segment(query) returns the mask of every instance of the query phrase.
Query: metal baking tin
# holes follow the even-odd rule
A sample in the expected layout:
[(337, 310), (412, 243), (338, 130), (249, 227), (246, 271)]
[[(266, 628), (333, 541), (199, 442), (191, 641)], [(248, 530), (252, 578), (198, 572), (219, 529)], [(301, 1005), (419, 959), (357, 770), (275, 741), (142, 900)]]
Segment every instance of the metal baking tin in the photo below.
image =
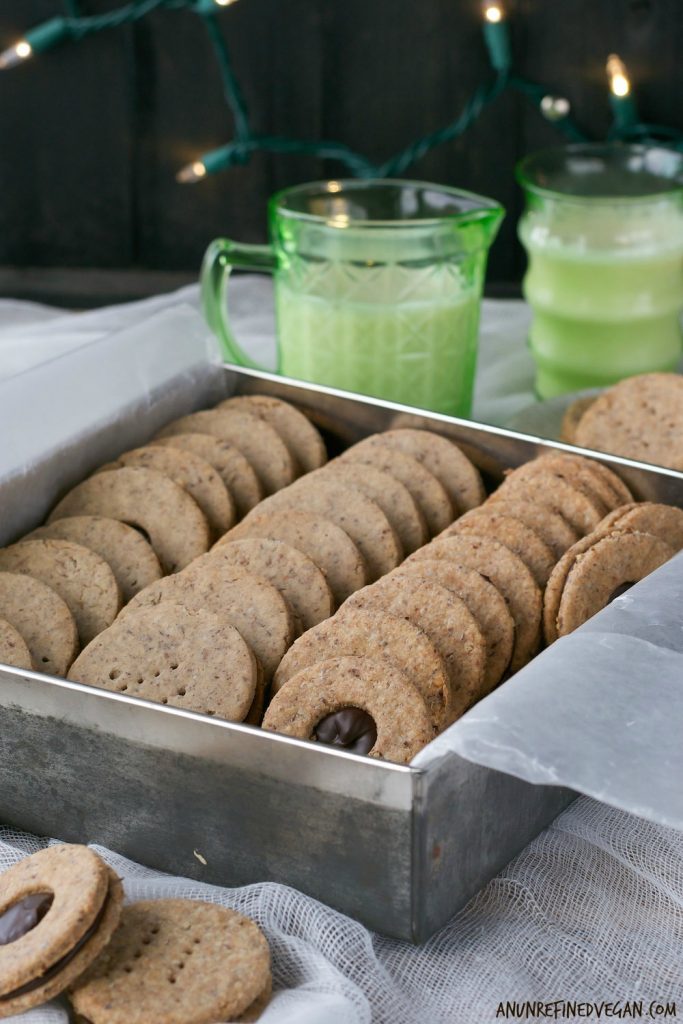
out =
[[(69, 841), (98, 842), (135, 860), (167, 872), (229, 886), (272, 880), (291, 885), (388, 935), (421, 943), (437, 930), (575, 797), (569, 790), (532, 785), (449, 754), (426, 770), (387, 763), (31, 672), (0, 667), (0, 819), (4, 824)], [(228, 365), (224, 371), (224, 394), (263, 392), (284, 398), (303, 408), (337, 445), (345, 446), (372, 432), (399, 425), (429, 427), (455, 439), (491, 480), (544, 450), (568, 447), (494, 428), (301, 383)], [(639, 498), (683, 505), (683, 475), (603, 455), (600, 460), (616, 466)], [(139, 441), (145, 439), (145, 424), (141, 421)]]

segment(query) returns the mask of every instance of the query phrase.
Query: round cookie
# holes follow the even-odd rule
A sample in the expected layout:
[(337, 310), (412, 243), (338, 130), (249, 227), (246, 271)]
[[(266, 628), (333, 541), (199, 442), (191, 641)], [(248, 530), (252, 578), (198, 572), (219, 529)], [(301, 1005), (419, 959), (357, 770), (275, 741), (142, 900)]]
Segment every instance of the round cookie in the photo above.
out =
[(536, 474), (542, 475), (547, 472), (560, 477), (590, 497), (607, 512), (627, 501), (633, 500), (631, 493), (616, 475), (596, 461), (579, 456), (558, 452), (547, 452), (514, 471), (523, 478)]
[(235, 409), (216, 409), (197, 412), (174, 421), (158, 434), (158, 439), (181, 433), (204, 433), (218, 437), (235, 446), (245, 457), (253, 467), (266, 494), (272, 494), (291, 483), (296, 478), (296, 468), (293, 456), (280, 436), (268, 423), (251, 413)]
[(576, 429), (574, 443), (582, 447), (608, 452), (632, 459), (674, 468), (680, 467), (683, 456), (683, 376), (677, 374), (653, 373), (627, 378), (603, 392), (583, 415)]
[(477, 622), (486, 643), (486, 664), (481, 692), (483, 697), (499, 684), (509, 664), (514, 644), (515, 625), (504, 598), (494, 585), (476, 570), (437, 559), (426, 558), (407, 562), (394, 571), (393, 576), (410, 575), (439, 584), (452, 592), (465, 603)]
[(501, 501), (510, 499), (527, 501), (549, 509), (555, 513), (563, 516), (573, 529), (582, 536), (592, 531), (597, 525), (605, 514), (604, 505), (570, 484), (563, 478), (549, 474), (540, 474), (522, 478), (512, 473), (488, 499), (487, 505), (492, 506)]
[(78, 652), (78, 635), (75, 621), (66, 603), (50, 586), (31, 576), (0, 571), (0, 616), (11, 624), (23, 638), (28, 648), (36, 670), (58, 676), (64, 676)]
[(381, 612), (407, 619), (424, 632), (444, 661), (450, 685), (446, 697), (446, 703), (442, 710), (444, 727), (451, 724), (480, 696), (486, 667), (486, 645), (476, 620), (463, 601), (441, 585), (407, 575), (391, 575), (352, 596), (343, 608), (358, 608)]
[(490, 536), (502, 543), (517, 555), (531, 571), (539, 587), (544, 588), (556, 562), (552, 551), (535, 531), (521, 521), (503, 513), (497, 513), (493, 507), (484, 506), (466, 514), (449, 527), (441, 536), (446, 537), (454, 534), (469, 533), (481, 536)]
[(395, 568), (403, 559), (403, 552), (398, 538), (385, 515), (376, 503), (356, 487), (350, 486), (326, 474), (325, 470), (320, 470), (301, 478), (292, 486), (285, 489), (263, 502), (258, 511), (265, 512), (288, 510), (303, 510), (330, 520), (345, 531), (356, 544), (366, 563), (370, 579), (377, 579)]
[(585, 551), (577, 552), (567, 574), (561, 594), (556, 619), (557, 635), (562, 636), (573, 631), (606, 606), (622, 587), (638, 582), (654, 571), (674, 555), (673, 549), (658, 537), (642, 533), (613, 531), (606, 535), (597, 537)]
[(461, 514), (481, 504), (485, 498), (485, 490), (478, 470), (453, 442), (431, 431), (406, 428), (399, 428), (375, 435), (367, 440), (372, 443), (398, 449), (415, 458), (438, 479), (445, 489), (451, 501), (456, 514)]
[(0, 617), (0, 664), (23, 669), (33, 670), (34, 667), (29, 649), (21, 634), (6, 620)]
[[(506, 482), (515, 480), (521, 482), (539, 479), (549, 488), (553, 488), (557, 480), (564, 481), (589, 499), (597, 512), (603, 515), (617, 505), (616, 501), (605, 501), (598, 491), (595, 478), (582, 467), (572, 463), (561, 456), (548, 454), (528, 462), (507, 474)], [(607, 494), (611, 494), (608, 488)]]
[(144, 590), (123, 610), (119, 622), (143, 608), (163, 605), (168, 601), (192, 611), (205, 609), (236, 629), (254, 652), (262, 667), (268, 682), (296, 635), (296, 623), (290, 606), (275, 586), (263, 579), (245, 570), (226, 564), (210, 555), (200, 559), (182, 573), (157, 582)]
[(310, 666), (337, 657), (347, 656), (385, 659), (403, 672), (406, 677), (420, 692), (429, 710), (435, 732), (439, 732), (446, 724), (445, 713), (450, 701), (448, 690), (450, 686), (443, 659), (424, 632), (407, 619), (360, 608), (348, 608), (342, 610), (333, 618), (311, 630), (297, 640), (284, 657), (274, 676), (272, 692), (277, 693), (291, 678)]
[(489, 580), (504, 597), (515, 623), (515, 639), (509, 670), (516, 671), (529, 661), (536, 652), (539, 643), (542, 607), (542, 594), (531, 573), (519, 557), (503, 545), (489, 537), (480, 537), (468, 534), (461, 534), (443, 538), (438, 538), (410, 557), (410, 562), (433, 558), (442, 559), (477, 570)]
[(264, 495), (263, 489), (253, 468), (249, 462), (239, 450), (228, 442), (212, 435), (197, 433), (183, 433), (153, 440), (149, 444), (191, 452), (205, 459), (217, 471), (233, 500), (238, 518), (242, 518), (261, 501)]
[(184, 489), (195, 501), (204, 514), (215, 536), (221, 536), (235, 523), (235, 509), (232, 497), (218, 474), (207, 460), (192, 452), (150, 444), (122, 454), (104, 470), (135, 467), (153, 470), (167, 476)]
[(165, 572), (176, 572), (208, 549), (210, 542), (209, 527), (205, 517), (193, 499), (176, 483), (160, 473), (147, 469), (126, 467), (121, 469), (96, 474), (75, 487), (61, 500), (51, 513), (48, 522), (72, 516), (95, 515), (114, 518), (137, 528), (147, 537)]
[(546, 506), (510, 496), (491, 503), (487, 502), (478, 509), (466, 514), (471, 517), (488, 515), (494, 513), (511, 516), (527, 525), (539, 535), (551, 550), (555, 561), (559, 560), (566, 550), (579, 539), (579, 534), (567, 521), (563, 516)]
[(123, 898), (121, 883), (117, 877), (94, 852), (82, 845), (53, 845), (17, 862), (0, 876), (0, 1017), (13, 1016), (48, 1001), (61, 993), (92, 964), (109, 942), (119, 922)]
[(335, 459), (326, 466), (325, 472), (333, 476), (340, 481), (358, 489), (374, 501), (384, 513), (399, 539), (405, 553), (410, 553), (423, 545), (428, 539), (426, 523), (420, 510), (407, 488), (392, 475), (374, 466), (362, 463), (348, 463)]
[(108, 563), (120, 587), (124, 603), (128, 602), (138, 591), (163, 576), (160, 563), (151, 546), (139, 532), (121, 521), (100, 516), (75, 516), (58, 520), (32, 531), (25, 539), (55, 539), (72, 541), (92, 550)]
[(218, 614), (202, 608), (192, 610), (171, 601), (165, 601), (157, 607), (141, 607), (119, 619), (83, 650), (71, 667), (68, 678), (73, 681), (234, 721), (242, 721), (249, 711), (256, 691), (257, 667), (253, 654), (242, 636)]
[(111, 568), (99, 555), (84, 546), (68, 541), (47, 539), (22, 541), (0, 551), (0, 571), (29, 575), (48, 585), (64, 600), (75, 620), (81, 645), (85, 645), (113, 622), (121, 606), (121, 594)]
[(578, 556), (588, 550), (605, 531), (597, 530), (581, 538), (569, 548), (555, 566), (547, 584), (543, 597), (543, 633), (546, 645), (549, 645), (558, 639), (557, 618), (563, 590), (568, 574)]
[[(317, 663), (303, 670), (289, 680), (272, 700), (263, 721), (263, 729), (307, 740), (317, 740), (355, 752), (399, 763), (408, 763), (431, 739), (434, 733), (425, 700), (399, 669), (389, 666), (385, 660), (374, 661), (370, 658), (340, 657)], [(354, 714), (338, 715), (349, 710)], [(357, 711), (364, 712), (366, 717), (357, 715)]]
[(303, 630), (308, 630), (330, 617), (334, 610), (333, 598), (323, 573), (307, 555), (283, 541), (258, 538), (244, 538), (216, 548), (210, 554), (211, 560), (218, 560), (223, 564), (249, 571), (273, 584), (289, 603)]
[(316, 428), (307, 417), (291, 404), (273, 397), (262, 395), (247, 395), (229, 398), (218, 404), (217, 409), (237, 409), (252, 413), (270, 424), (281, 437), (295, 458), (301, 470), (306, 473), (322, 467), (327, 462), (327, 452), (321, 436)]
[(451, 523), (454, 517), (453, 507), (445, 489), (433, 473), (429, 472), (421, 462), (399, 449), (373, 443), (372, 437), (360, 442), (350, 448), (340, 457), (342, 462), (352, 462), (373, 465), (378, 469), (390, 474), (407, 488), (424, 517), (429, 534), (433, 536), (439, 533)]
[(257, 925), (237, 912), (219, 905), (195, 900), (162, 899), (136, 902), (124, 908), (119, 926), (108, 947), (93, 968), (71, 988), (69, 997), (77, 1014), (94, 1024), (148, 1024), (152, 1021), (162, 1021), (166, 1024), (212, 1024), (217, 1021), (235, 1020), (251, 1007), (270, 987), (270, 956), (267, 941)]
[(683, 510), (675, 506), (648, 502), (626, 504), (608, 514), (600, 523), (598, 529), (602, 532), (615, 528), (621, 531), (634, 531), (652, 534), (665, 541), (676, 551), (683, 549)]
[(324, 574), (332, 592), (336, 604), (340, 605), (354, 592), (367, 584), (368, 576), (366, 564), (357, 546), (345, 531), (328, 519), (299, 510), (263, 512), (259, 510), (228, 532), (215, 546), (213, 550), (218, 550), (225, 544), (248, 537), (280, 540), (308, 555)]
[(570, 404), (565, 413), (562, 420), (560, 434), (560, 440), (569, 444), (575, 444), (576, 431), (579, 423), (583, 415), (595, 400), (595, 395), (581, 397), (577, 399)]

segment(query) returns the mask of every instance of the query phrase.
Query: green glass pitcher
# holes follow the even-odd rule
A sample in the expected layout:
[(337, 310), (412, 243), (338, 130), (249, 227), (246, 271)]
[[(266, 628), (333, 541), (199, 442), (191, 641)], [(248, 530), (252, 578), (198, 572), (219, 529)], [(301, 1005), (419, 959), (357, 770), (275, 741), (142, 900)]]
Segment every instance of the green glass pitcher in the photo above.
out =
[(269, 202), (270, 245), (245, 245), (223, 238), (211, 242), (202, 267), (202, 294), (207, 321), (220, 340), (226, 360), (248, 366), (255, 365), (240, 347), (230, 327), (227, 303), (228, 277), (233, 267), (274, 274), (279, 372), (286, 376), (464, 417), (470, 413), (476, 360), (480, 303), (488, 251), (505, 212), (494, 200), (443, 186), (400, 180), (350, 180), (309, 183), (276, 193)]

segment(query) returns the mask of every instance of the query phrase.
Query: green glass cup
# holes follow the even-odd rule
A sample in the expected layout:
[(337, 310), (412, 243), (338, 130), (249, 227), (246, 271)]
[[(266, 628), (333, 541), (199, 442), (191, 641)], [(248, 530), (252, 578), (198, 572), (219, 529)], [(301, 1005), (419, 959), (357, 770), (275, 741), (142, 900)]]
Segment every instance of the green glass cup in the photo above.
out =
[(275, 194), (269, 202), (270, 245), (245, 245), (224, 238), (213, 241), (205, 254), (201, 278), (204, 309), (210, 327), (217, 334), (227, 361), (254, 367), (231, 331), (227, 303), (228, 278), (233, 267), (274, 274), (277, 328), (278, 372), (287, 376), (457, 416), (470, 414), (477, 352), (479, 313), (488, 250), (505, 212), (495, 201), (451, 188), (417, 182), (394, 180), (347, 181), (307, 183)]

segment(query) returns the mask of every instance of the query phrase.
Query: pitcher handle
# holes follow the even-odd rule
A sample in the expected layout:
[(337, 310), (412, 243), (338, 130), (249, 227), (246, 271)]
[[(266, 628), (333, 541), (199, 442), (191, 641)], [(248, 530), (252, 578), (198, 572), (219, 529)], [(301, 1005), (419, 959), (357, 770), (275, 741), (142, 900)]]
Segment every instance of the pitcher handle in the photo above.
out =
[(201, 272), (201, 297), (205, 318), (210, 328), (219, 339), (225, 359), (236, 364), (259, 370), (267, 369), (251, 359), (238, 343), (230, 327), (227, 302), (227, 292), (230, 273), (233, 267), (264, 273), (273, 273), (277, 265), (276, 257), (270, 245), (242, 244), (223, 238), (212, 241), (204, 256)]

